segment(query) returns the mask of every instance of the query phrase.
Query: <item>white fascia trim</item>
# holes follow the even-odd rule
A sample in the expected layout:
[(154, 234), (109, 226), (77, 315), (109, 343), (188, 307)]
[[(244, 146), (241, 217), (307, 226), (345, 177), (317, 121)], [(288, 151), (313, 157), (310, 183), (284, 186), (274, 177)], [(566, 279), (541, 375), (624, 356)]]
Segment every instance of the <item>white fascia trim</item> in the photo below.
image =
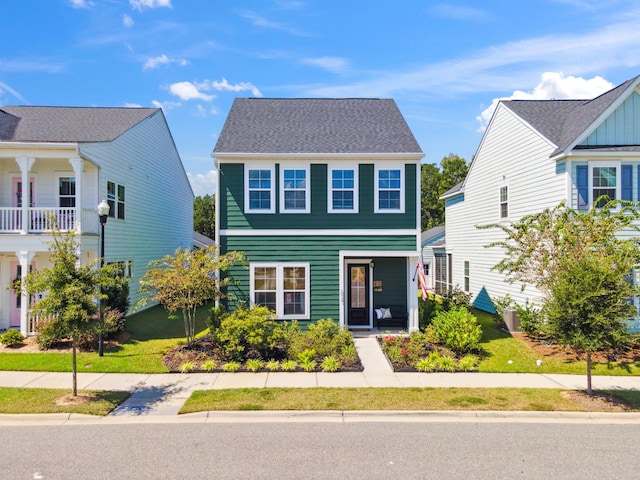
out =
[(80, 154), (80, 145), (75, 142), (52, 143), (42, 142), (2, 142), (0, 145), (0, 151), (3, 157), (20, 157), (24, 156), (40, 158), (68, 158), (71, 156), (76, 156)]
[(249, 236), (253, 237), (262, 236), (381, 236), (416, 235), (416, 229), (391, 229), (387, 230), (377, 229), (360, 229), (356, 230), (344, 229), (332, 229), (320, 230), (310, 229), (306, 230), (282, 229), (221, 229), (219, 233), (222, 236)]
[(263, 160), (282, 159), (303, 159), (307, 160), (314, 159), (385, 159), (391, 161), (396, 160), (413, 160), (418, 162), (424, 157), (424, 153), (326, 153), (238, 153), (225, 153), (211, 154), (215, 162), (222, 161), (224, 162), (237, 160), (237, 161), (265, 159)]
[(552, 158), (552, 160), (559, 161), (564, 158), (572, 158), (578, 160), (583, 160), (581, 159), (589, 160), (594, 158), (614, 160), (622, 158), (633, 158), (637, 159), (640, 158), (640, 151), (633, 152), (629, 151), (599, 151), (581, 150), (579, 151), (573, 151), (566, 154), (560, 154)]
[(376, 257), (397, 257), (418, 258), (420, 255), (420, 251), (402, 250), (340, 250), (339, 253), (340, 261), (343, 262), (348, 257), (364, 257), (367, 259), (372, 258), (374, 262)]

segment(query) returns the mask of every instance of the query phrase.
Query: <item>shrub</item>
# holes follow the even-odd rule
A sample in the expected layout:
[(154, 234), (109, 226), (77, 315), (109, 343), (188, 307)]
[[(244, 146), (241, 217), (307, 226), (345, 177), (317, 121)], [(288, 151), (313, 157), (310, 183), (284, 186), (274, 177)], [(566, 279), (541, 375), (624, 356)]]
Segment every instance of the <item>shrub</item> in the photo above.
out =
[(481, 336), (482, 332), (475, 316), (470, 313), (465, 307), (458, 307), (448, 311), (439, 313), (434, 319), (432, 323), (435, 334), (440, 342), (444, 343), (449, 349), (458, 354), (475, 351), (479, 349)]
[(348, 330), (340, 328), (338, 324), (331, 319), (320, 319), (317, 323), (309, 325), (308, 331), (304, 332), (299, 331), (289, 337), (289, 350), (288, 354), (289, 358), (296, 358), (302, 352), (306, 350), (315, 350), (318, 358), (322, 358), (329, 355), (334, 355), (348, 347), (353, 346), (353, 340), (351, 334)]
[(443, 310), (447, 311), (455, 309), (462, 308), (470, 309), (471, 307), (470, 299), (472, 294), (462, 291), (458, 285), (453, 289), (449, 290), (442, 295), (442, 302)]
[(217, 306), (219, 307), (214, 307), (209, 310), (208, 315), (206, 319), (206, 324), (210, 332), (214, 332), (220, 325), (223, 319), (227, 317), (228, 314), (223, 306)]
[(269, 360), (266, 364), (266, 368), (271, 371), (276, 371), (280, 369), (280, 362), (277, 360)]
[(433, 372), (438, 370), (440, 365), (441, 355), (436, 351), (432, 352), (425, 358), (420, 359), (415, 365), (416, 369), (421, 372)]
[(230, 315), (222, 319), (218, 328), (211, 332), (212, 339), (219, 344), (224, 353), (234, 361), (243, 361), (245, 357), (253, 355), (260, 357), (267, 358), (278, 343), (283, 343), (286, 338), (286, 334), (282, 326), (275, 322), (273, 312), (262, 306), (257, 306), (250, 308), (242, 307), (236, 310)]
[(442, 298), (433, 294), (429, 294), (426, 301), (418, 301), (419, 311), (419, 326), (420, 330), (424, 330), (431, 322), (434, 317), (438, 312), (442, 310)]
[(455, 372), (457, 369), (457, 363), (455, 358), (449, 357), (441, 357), (439, 361), (439, 369), (440, 371), (449, 372)]
[(314, 360), (305, 360), (307, 361), (299, 362), (300, 367), (307, 372), (311, 372), (315, 370), (317, 362)]
[(323, 359), (321, 363), (321, 367), (324, 372), (336, 372), (340, 367), (340, 363), (338, 359), (336, 357), (332, 356), (328, 356)]
[(222, 368), (224, 372), (236, 372), (240, 369), (241, 365), (240, 363), (231, 361), (233, 362), (228, 362), (224, 364)]
[(339, 356), (343, 362), (348, 364), (353, 363), (358, 359), (358, 355), (357, 350), (353, 344), (346, 345), (340, 350)]
[(189, 361), (183, 363), (180, 368), (182, 373), (189, 373), (194, 371), (195, 369), (195, 365), (193, 362)]
[(496, 297), (491, 299), (491, 303), (496, 311), (496, 316), (498, 321), (502, 321), (504, 317), (504, 309), (508, 308), (512, 305), (513, 301), (508, 293), (504, 297)]
[(479, 362), (479, 356), (472, 354), (468, 354), (464, 356), (459, 360), (459, 369), (463, 371), (471, 371), (475, 370)]
[(541, 340), (549, 337), (548, 328), (549, 328), (539, 308), (527, 305), (523, 307), (517, 304), (513, 304), (520, 321), (520, 327), (522, 331), (532, 338)]
[(215, 370), (217, 366), (215, 360), (207, 360), (209, 361), (205, 361), (202, 365), (202, 369), (208, 372), (211, 372)]
[(297, 363), (295, 361), (291, 360), (286, 360), (281, 363), (281, 370), (290, 372), (291, 371), (295, 371), (297, 367)]
[(252, 372), (256, 372), (262, 368), (263, 366), (263, 361), (259, 359), (248, 359), (245, 365), (246, 369)]
[(19, 345), (24, 341), (24, 337), (19, 331), (15, 330), (9, 330), (0, 336), (0, 344), (9, 347), (13, 347)]

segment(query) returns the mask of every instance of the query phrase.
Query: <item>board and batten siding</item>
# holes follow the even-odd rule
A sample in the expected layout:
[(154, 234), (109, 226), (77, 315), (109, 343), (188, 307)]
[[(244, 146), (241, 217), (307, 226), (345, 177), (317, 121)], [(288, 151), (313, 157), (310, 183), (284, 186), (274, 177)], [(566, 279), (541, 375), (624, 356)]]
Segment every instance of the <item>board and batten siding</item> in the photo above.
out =
[(633, 145), (640, 145), (640, 94), (636, 90), (600, 125), (587, 138), (581, 145), (590, 146)]
[(130, 285), (130, 297), (132, 307), (139, 298), (139, 280), (146, 271), (149, 262), (173, 253), (176, 248), (191, 248), (193, 240), (193, 194), (185, 171), (163, 115), (159, 110), (110, 143), (82, 144), (80, 150), (82, 155), (101, 167), (98, 191), (98, 200), (107, 199), (107, 181), (114, 182), (125, 187), (125, 220), (109, 217), (105, 229), (105, 262), (133, 261), (133, 276)]
[[(520, 285), (506, 283), (504, 275), (491, 269), (503, 258), (503, 250), (497, 247), (485, 248), (487, 244), (504, 239), (504, 234), (499, 228), (477, 229), (476, 225), (487, 225), (504, 221), (515, 222), (525, 215), (532, 214), (559, 203), (566, 197), (567, 173), (557, 173), (556, 163), (548, 157), (555, 148), (504, 106), (499, 106), (468, 173), (464, 187), (464, 202), (450, 202), (446, 209), (446, 252), (452, 255), (452, 285), (464, 288), (464, 262), (469, 261), (470, 291), (472, 295), (472, 302), (479, 298), (486, 304), (486, 295), (495, 298), (508, 294), (519, 303), (530, 302), (539, 297), (539, 293), (532, 287), (527, 287), (523, 293)], [(500, 219), (500, 189), (503, 185), (508, 187), (508, 218)]]
[(328, 186), (327, 181), (327, 167), (332, 160), (310, 159), (301, 163), (310, 163), (311, 213), (279, 213), (279, 171), (287, 161), (273, 159), (275, 170), (275, 213), (244, 213), (244, 163), (219, 161), (220, 212), (216, 213), (220, 230), (233, 229), (356, 229), (416, 229), (416, 220), (419, 207), (418, 194), (416, 187), (419, 166), (417, 162), (398, 164), (404, 169), (405, 181), (405, 213), (374, 213), (374, 187), (375, 177), (373, 159), (368, 164), (366, 160), (358, 160), (359, 185), (358, 192), (359, 208), (358, 213), (327, 213)]
[[(314, 235), (312, 236), (226, 236), (222, 237), (220, 247), (222, 251), (243, 251), (247, 256), (247, 266), (252, 262), (308, 262), (310, 266), (310, 302), (311, 322), (326, 318), (339, 319), (340, 294), (339, 261), (341, 250), (361, 250), (369, 253), (376, 250), (415, 250), (415, 236), (410, 235), (400, 236), (328, 236)], [(237, 266), (228, 271), (237, 283), (228, 290), (238, 298), (248, 303), (250, 290), (248, 269)]]

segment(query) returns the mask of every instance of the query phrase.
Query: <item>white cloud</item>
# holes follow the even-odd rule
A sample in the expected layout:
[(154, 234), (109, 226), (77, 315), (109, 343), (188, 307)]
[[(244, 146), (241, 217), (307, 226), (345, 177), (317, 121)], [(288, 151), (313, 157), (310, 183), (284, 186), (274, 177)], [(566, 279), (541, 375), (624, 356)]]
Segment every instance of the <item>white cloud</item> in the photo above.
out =
[(541, 81), (529, 92), (517, 90), (511, 95), (507, 97), (494, 98), (491, 105), (482, 112), (477, 118), (481, 125), (480, 131), (484, 130), (488, 124), (500, 100), (534, 100), (557, 99), (592, 99), (614, 87), (612, 83), (599, 76), (587, 79), (581, 77), (569, 76), (565, 77), (563, 73), (559, 72), (545, 72), (541, 77)]
[(251, 91), (252, 95), (259, 97), (263, 96), (259, 89), (252, 84), (248, 82), (242, 82), (235, 84), (229, 84), (227, 80), (223, 77), (221, 82), (215, 81), (211, 81), (211, 87), (218, 91), (231, 91), (235, 92), (246, 91)]
[(185, 101), (192, 100), (196, 99), (209, 102), (213, 100), (216, 97), (214, 95), (210, 95), (202, 92), (199, 87), (188, 81), (175, 83), (170, 85), (169, 89), (172, 94), (179, 97), (180, 99)]
[(306, 58), (301, 60), (301, 63), (321, 68), (331, 72), (338, 73), (345, 70), (347, 66), (347, 62), (345, 59), (338, 57), (332, 57), (326, 56), (324, 57)]
[(161, 7), (172, 8), (171, 0), (129, 0), (131, 7), (136, 10), (141, 11), (145, 8), (157, 8)]
[(124, 105), (124, 107), (129, 108), (140, 108), (143, 106), (140, 104), (134, 103), (130, 103), (126, 102)]
[(93, 1), (89, 0), (69, 0), (70, 5), (74, 8), (90, 8), (94, 6), (94, 5)]
[(216, 173), (213, 169), (205, 173), (195, 173), (188, 172), (187, 175), (195, 196), (213, 195), (216, 190)]
[(123, 14), (122, 18), (122, 22), (125, 27), (132, 27), (134, 23), (133, 18), (126, 14)]
[(162, 102), (155, 100), (154, 100), (150, 103), (156, 108), (160, 108), (166, 111), (182, 106), (180, 102)]
[(184, 59), (174, 59), (170, 58), (165, 54), (160, 55), (160, 56), (147, 59), (147, 60), (143, 66), (143, 70), (149, 70), (157, 68), (163, 65), (167, 65), (175, 63), (181, 66), (184, 66), (188, 64), (188, 61)]

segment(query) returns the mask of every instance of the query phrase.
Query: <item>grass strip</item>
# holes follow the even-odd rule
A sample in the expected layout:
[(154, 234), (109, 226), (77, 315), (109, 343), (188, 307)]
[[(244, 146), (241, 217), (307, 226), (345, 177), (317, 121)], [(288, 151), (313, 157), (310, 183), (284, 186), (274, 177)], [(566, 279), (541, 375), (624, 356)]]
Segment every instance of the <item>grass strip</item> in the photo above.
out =
[(129, 392), (115, 391), (79, 391), (79, 396), (88, 396), (92, 399), (84, 403), (72, 404), (57, 404), (58, 401), (70, 395), (70, 389), (48, 389), (0, 387), (0, 414), (38, 414), (61, 413), (72, 413), (105, 416), (130, 396)]
[[(585, 407), (562, 396), (562, 389), (496, 388), (258, 388), (236, 389), (195, 391), (180, 410), (180, 414), (208, 411), (287, 410), (480, 410), (511, 411), (591, 411)], [(623, 399), (632, 410), (640, 410), (640, 392), (616, 392), (607, 393)]]

